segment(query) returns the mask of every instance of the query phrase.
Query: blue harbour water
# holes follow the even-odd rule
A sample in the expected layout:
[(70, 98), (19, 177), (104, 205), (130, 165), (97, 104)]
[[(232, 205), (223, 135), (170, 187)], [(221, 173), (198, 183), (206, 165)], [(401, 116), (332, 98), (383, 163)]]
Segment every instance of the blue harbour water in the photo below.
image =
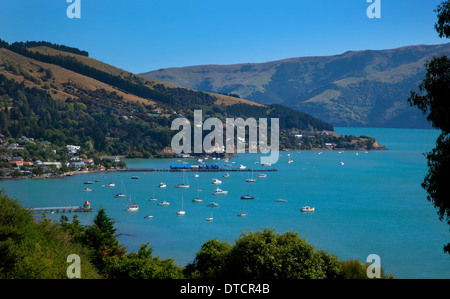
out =
[[(19, 198), (25, 207), (34, 207), (80, 205), (87, 199), (95, 209), (105, 208), (108, 215), (115, 220), (118, 233), (125, 234), (119, 237), (120, 242), (130, 250), (138, 250), (140, 245), (149, 242), (155, 256), (162, 258), (174, 258), (177, 264), (184, 265), (192, 261), (203, 243), (209, 239), (232, 242), (243, 232), (256, 231), (265, 228), (274, 228), (279, 232), (294, 231), (318, 248), (327, 250), (342, 259), (356, 258), (364, 262), (369, 254), (380, 255), (382, 265), (387, 273), (391, 273), (397, 278), (450, 278), (450, 259), (448, 254), (444, 254), (443, 247), (449, 240), (449, 226), (439, 221), (436, 210), (426, 198), (426, 193), (420, 185), (427, 171), (426, 160), (423, 153), (432, 149), (439, 132), (434, 130), (389, 129), (371, 128), (336, 128), (337, 133), (344, 135), (367, 135), (375, 137), (379, 143), (388, 147), (387, 151), (304, 151), (282, 152), (278, 163), (271, 166), (278, 172), (266, 172), (267, 178), (258, 178), (258, 169), (268, 168), (254, 163), (259, 161), (260, 156), (256, 154), (241, 154), (229, 160), (235, 169), (241, 164), (255, 170), (251, 172), (229, 172), (229, 178), (222, 177), (223, 173), (200, 173), (197, 179), (192, 172), (185, 173), (191, 187), (187, 190), (173, 187), (183, 181), (182, 173), (166, 172), (144, 172), (80, 174), (60, 179), (35, 179), (0, 181), (0, 187), (5, 189), (9, 195)], [(127, 160), (128, 168), (168, 168), (170, 164), (181, 163), (175, 159), (159, 159), (155, 160)], [(256, 182), (250, 184), (250, 191), (256, 198), (252, 200), (241, 200), (240, 195), (247, 193), (246, 179), (253, 174)], [(211, 184), (212, 178), (222, 179), (221, 189), (229, 191), (227, 196), (216, 196), (212, 194), (217, 185)], [(77, 214), (83, 224), (90, 224), (97, 212)], [(141, 207), (138, 212), (126, 212), (126, 206), (130, 198)], [(160, 201), (165, 200), (170, 201), (170, 206), (164, 207), (147, 200), (154, 196)], [(121, 191), (122, 181), (129, 198), (114, 198), (115, 194)], [(301, 213), (300, 208), (306, 205), (315, 206), (315, 213)], [(202, 203), (192, 203), (199, 187)], [(206, 164), (226, 164), (216, 160), (205, 160)], [(215, 208), (206, 207), (212, 200), (220, 205)], [(101, 180), (91, 185), (83, 185), (86, 180)], [(175, 214), (182, 207), (182, 197), (185, 216)], [(56, 220), (62, 215), (56, 213), (47, 216)], [(156, 188), (160, 182), (166, 182), (167, 188)], [(247, 214), (246, 218), (237, 216), (243, 209)], [(288, 202), (274, 202), (282, 196)], [(108, 182), (114, 182), (116, 187), (106, 187)], [(86, 187), (92, 188), (92, 192), (81, 192)], [(183, 159), (189, 163), (196, 163), (195, 159)], [(212, 214), (213, 222), (205, 221)], [(154, 219), (143, 219), (148, 215), (152, 215)], [(130, 179), (137, 175), (141, 179)]]

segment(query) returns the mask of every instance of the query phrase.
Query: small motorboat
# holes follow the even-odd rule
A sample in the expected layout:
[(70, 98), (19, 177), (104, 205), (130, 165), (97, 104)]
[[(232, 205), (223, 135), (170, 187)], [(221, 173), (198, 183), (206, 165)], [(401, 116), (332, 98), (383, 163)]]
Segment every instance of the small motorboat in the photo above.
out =
[(212, 184), (221, 184), (222, 182), (223, 181), (216, 179), (218, 178), (213, 178), (212, 180)]
[(208, 204), (207, 207), (217, 207), (220, 205), (214, 202), (212, 202)]
[(162, 182), (158, 185), (158, 188), (166, 188), (166, 184)]
[(217, 188), (213, 193), (213, 195), (227, 195), (228, 193), (228, 191), (225, 191), (219, 188)]
[(148, 215), (143, 218), (145, 219), (151, 219), (154, 217), (152, 215)]
[(315, 208), (313, 207), (307, 206), (305, 206), (301, 208), (301, 212), (314, 212)]
[(157, 203), (157, 205), (162, 206), (169, 206), (170, 204), (170, 203), (164, 200), (165, 201), (163, 201), (159, 203)]

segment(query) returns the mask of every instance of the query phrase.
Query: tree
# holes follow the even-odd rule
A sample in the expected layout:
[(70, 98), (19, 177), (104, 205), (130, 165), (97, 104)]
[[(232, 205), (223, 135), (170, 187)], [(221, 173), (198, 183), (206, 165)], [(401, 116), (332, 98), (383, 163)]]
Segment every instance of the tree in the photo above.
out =
[(299, 236), (298, 233), (288, 232), (281, 234), (277, 233), (272, 229), (265, 229), (257, 232), (243, 233), (233, 246), (216, 240), (206, 242), (196, 257), (193, 263), (186, 267), (187, 276), (199, 278), (216, 278), (252, 280), (267, 279), (329, 278), (339, 278), (340, 263), (336, 257), (324, 251), (317, 249)]
[[(450, 76), (450, 59), (446, 56), (440, 57), (434, 57), (426, 63), (426, 67), (427, 73), (419, 87), (419, 93), (412, 91), (408, 101), (411, 106), (416, 106), (424, 114), (434, 127), (442, 131), (436, 142), (436, 146), (432, 151), (427, 153), (428, 172), (421, 186), (428, 192), (427, 199), (437, 208), (440, 221), (446, 220), (450, 226), (450, 186), (448, 183), (448, 177), (450, 177)], [(450, 38), (450, 0), (447, 0), (440, 4), (435, 11), (438, 13), (438, 22), (434, 25), (440, 37)], [(450, 242), (444, 246), (444, 252), (450, 253)]]
[(438, 20), (436, 24), (435, 23), (435, 28), (441, 38), (444, 37), (448, 38), (450, 35), (450, 3), (449, 1), (445, 1), (439, 5), (436, 9)]

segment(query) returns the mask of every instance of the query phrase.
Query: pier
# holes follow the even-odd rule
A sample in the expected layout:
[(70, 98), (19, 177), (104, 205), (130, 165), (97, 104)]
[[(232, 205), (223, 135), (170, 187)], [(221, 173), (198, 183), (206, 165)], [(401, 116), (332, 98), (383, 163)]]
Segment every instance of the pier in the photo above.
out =
[(88, 201), (86, 201), (83, 206), (72, 206), (52, 207), (51, 207), (29, 208), (28, 210), (33, 213), (44, 213), (48, 212), (53, 213), (60, 213), (60, 212), (64, 213), (69, 212), (67, 213), (74, 212), (92, 212), (93, 210)]
[(166, 169), (144, 168), (124, 168), (122, 169), (116, 169), (117, 172), (184, 172), (238, 172), (252, 172), (250, 171), (259, 172), (277, 172), (277, 169), (268, 168), (266, 169), (228, 169), (224, 168), (210, 169), (188, 168), (183, 169), (179, 168), (175, 169)]

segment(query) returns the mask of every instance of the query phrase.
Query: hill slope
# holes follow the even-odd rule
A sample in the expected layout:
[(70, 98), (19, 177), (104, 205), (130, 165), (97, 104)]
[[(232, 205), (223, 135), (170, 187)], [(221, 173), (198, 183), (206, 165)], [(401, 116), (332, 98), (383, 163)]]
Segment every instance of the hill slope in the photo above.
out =
[(40, 140), (45, 140), (60, 146), (71, 144), (80, 145), (96, 153), (111, 155), (150, 156), (170, 152), (171, 138), (175, 132), (170, 130), (170, 122), (181, 114), (189, 119), (193, 118), (193, 109), (202, 109), (204, 117), (218, 117), (224, 120), (227, 117), (281, 117), (280, 124), (281, 129), (295, 128), (300, 129), (333, 130), (332, 126), (313, 117), (295, 110), (277, 105), (263, 105), (231, 96), (202, 92), (142, 77), (114, 67), (88, 57), (86, 52), (76, 49), (72, 52), (62, 51), (60, 46), (56, 49), (47, 43), (17, 43), (10, 45), (0, 40), (0, 133), (7, 137), (18, 138), (24, 135)]
[(450, 43), (430, 46), (425, 45), (411, 46), (388, 50), (347, 52), (340, 55), (321, 57), (311, 57), (293, 58), (272, 62), (229, 65), (210, 65), (163, 69), (141, 74), (146, 77), (204, 91), (237, 94), (246, 99), (265, 104), (278, 103), (310, 114), (336, 126), (408, 127), (430, 127), (425, 118), (415, 109), (409, 106), (406, 100), (411, 90), (415, 90), (425, 75), (425, 63), (432, 55), (450, 55)]

